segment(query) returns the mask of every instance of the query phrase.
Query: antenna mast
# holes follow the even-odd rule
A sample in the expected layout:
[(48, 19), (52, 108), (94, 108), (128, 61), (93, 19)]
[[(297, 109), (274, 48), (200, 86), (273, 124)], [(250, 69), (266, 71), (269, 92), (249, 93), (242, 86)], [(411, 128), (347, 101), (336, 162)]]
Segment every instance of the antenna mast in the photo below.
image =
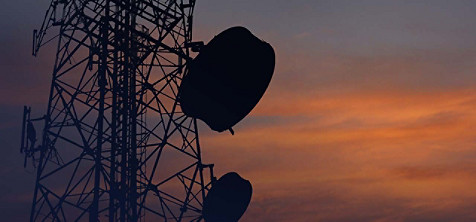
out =
[[(30, 119), (31, 108), (25, 108), (21, 151), (32, 161), (37, 171), (30, 221), (143, 221), (147, 220), (166, 221), (200, 221), (203, 201), (213, 179), (213, 165), (202, 164), (196, 119), (184, 116), (177, 98), (178, 89), (184, 75), (188, 72), (187, 63), (191, 61), (189, 48), (192, 44), (192, 17), (195, 0), (52, 0), (40, 30), (33, 33), (33, 56), (47, 43), (57, 42), (56, 54), (47, 111), (43, 118)], [(34, 132), (33, 125), (39, 125), (38, 120), (44, 122), (38, 142), (30, 132)]]

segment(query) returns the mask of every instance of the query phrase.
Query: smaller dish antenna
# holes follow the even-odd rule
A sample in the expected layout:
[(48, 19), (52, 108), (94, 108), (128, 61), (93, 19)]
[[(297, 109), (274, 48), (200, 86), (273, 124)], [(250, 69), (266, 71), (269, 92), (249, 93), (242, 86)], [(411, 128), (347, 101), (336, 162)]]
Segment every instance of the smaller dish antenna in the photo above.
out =
[(244, 179), (238, 174), (234, 172), (230, 172), (221, 177), (219, 180), (215, 181), (207, 196), (204, 200), (204, 203), (202, 213), (205, 222), (235, 222), (239, 220), (246, 210), (250, 202), (252, 194), (252, 187), (250, 182)]

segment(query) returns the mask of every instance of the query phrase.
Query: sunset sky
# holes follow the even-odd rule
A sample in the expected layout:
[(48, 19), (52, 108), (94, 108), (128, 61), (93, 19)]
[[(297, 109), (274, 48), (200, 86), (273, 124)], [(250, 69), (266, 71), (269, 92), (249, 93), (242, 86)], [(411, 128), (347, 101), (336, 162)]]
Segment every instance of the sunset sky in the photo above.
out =
[[(274, 47), (276, 54), (276, 70), (267, 92), (252, 113), (235, 127), (235, 135), (213, 132), (204, 124), (200, 124), (202, 153), (205, 163), (215, 163), (215, 173), (220, 176), (229, 171), (236, 171), (251, 182), (254, 190), (251, 203), (241, 222), (264, 221), (365, 221), (382, 222), (453, 221), (457, 222), (476, 221), (476, 24), (476, 1), (448, 0), (407, 1), (381, 0), (330, 0), (326, 1), (282, 0), (197, 0), (194, 18), (194, 39), (207, 42), (216, 34), (230, 26), (243, 25)], [(20, 132), (23, 104), (31, 105), (38, 116), (46, 110), (53, 58), (31, 56), (31, 42), (32, 30), (39, 27), (50, 0), (2, 0), (0, 11), (0, 68), (0, 141), (2, 153), (0, 157), (0, 221), (27, 221), (34, 184), (34, 173), (23, 170), (23, 157), (19, 152)]]

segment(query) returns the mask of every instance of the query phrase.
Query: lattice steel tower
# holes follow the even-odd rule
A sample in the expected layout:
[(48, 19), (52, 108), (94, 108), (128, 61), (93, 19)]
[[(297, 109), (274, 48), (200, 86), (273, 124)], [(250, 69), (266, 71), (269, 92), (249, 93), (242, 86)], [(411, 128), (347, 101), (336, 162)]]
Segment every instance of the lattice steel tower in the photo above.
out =
[[(57, 43), (57, 49), (46, 116), (35, 119), (30, 118), (30, 108), (25, 107), (22, 146), (22, 152), (26, 153), (25, 164), (31, 159), (37, 171), (33, 202), (30, 217), (31, 221), (163, 221), (201, 221), (202, 204), (213, 177), (212, 165), (202, 164), (196, 119), (184, 115), (177, 100), (178, 88), (184, 75), (188, 72), (187, 63), (191, 61), (190, 50), (201, 45), (192, 42), (192, 17), (195, 0), (53, 0), (47, 12), (41, 30), (34, 31), (33, 56), (47, 43)], [(33, 125), (43, 127), (37, 142)]]

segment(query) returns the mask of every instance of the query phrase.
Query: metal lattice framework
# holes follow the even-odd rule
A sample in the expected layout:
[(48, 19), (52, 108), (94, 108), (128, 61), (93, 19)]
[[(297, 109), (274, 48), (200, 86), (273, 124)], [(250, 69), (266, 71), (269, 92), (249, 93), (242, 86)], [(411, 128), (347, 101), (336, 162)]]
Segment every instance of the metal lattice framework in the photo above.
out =
[(212, 165), (202, 165), (196, 120), (184, 115), (176, 98), (182, 77), (187, 73), (192, 35), (192, 17), (195, 0), (53, 0), (47, 12), (41, 29), (34, 32), (33, 52), (35, 56), (41, 47), (50, 42), (57, 42), (56, 57), (47, 111), (40, 145), (36, 148), (22, 147), (29, 157), (36, 156), (37, 176), (30, 220), (35, 221), (185, 221), (201, 221), (202, 202), (213, 178)]

